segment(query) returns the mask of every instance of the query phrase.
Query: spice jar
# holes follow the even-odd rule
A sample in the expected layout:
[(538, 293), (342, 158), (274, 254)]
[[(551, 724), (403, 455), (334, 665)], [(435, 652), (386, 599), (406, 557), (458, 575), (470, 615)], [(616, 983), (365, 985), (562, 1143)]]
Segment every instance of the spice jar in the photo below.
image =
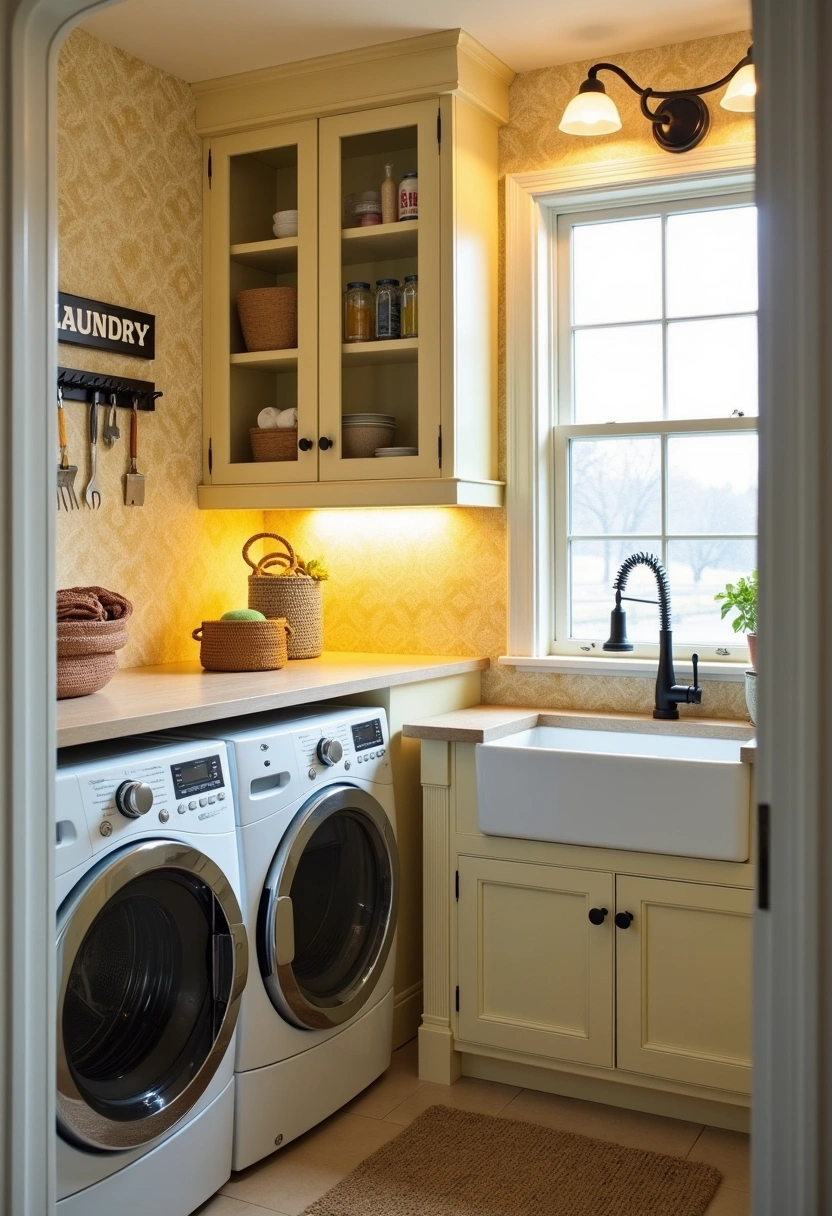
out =
[(418, 336), (418, 275), (405, 275), (401, 301), (401, 338), (414, 338)]
[(399, 283), (397, 279), (386, 278), (376, 281), (375, 306), (375, 335), (377, 340), (398, 339), (400, 335), (400, 298)]
[(348, 283), (344, 298), (344, 339), (345, 343), (371, 341), (373, 336), (373, 299), (370, 283), (357, 281)]
[(403, 177), (399, 189), (399, 221), (418, 219), (418, 174), (414, 172), (408, 172)]

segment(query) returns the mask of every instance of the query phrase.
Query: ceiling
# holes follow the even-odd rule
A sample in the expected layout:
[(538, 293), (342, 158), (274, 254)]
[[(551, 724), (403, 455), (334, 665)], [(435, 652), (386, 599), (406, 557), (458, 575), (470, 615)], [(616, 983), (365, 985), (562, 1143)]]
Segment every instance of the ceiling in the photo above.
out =
[(573, 0), (422, 0), (417, 3), (392, 0), (235, 0), (126, 0), (90, 18), (84, 26), (90, 33), (190, 82), (279, 64), (460, 26), (517, 71), (558, 64), (751, 28), (750, 0)]

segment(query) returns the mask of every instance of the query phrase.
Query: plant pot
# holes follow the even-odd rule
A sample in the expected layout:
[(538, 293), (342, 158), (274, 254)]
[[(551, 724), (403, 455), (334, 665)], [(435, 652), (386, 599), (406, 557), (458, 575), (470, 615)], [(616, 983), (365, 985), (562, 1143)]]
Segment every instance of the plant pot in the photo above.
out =
[(752, 725), (757, 726), (757, 672), (753, 670), (747, 670), (745, 673), (745, 691), (746, 703), (749, 716)]
[(749, 651), (749, 655), (752, 668), (756, 671), (756, 647), (757, 637), (756, 633), (748, 633), (746, 635)]

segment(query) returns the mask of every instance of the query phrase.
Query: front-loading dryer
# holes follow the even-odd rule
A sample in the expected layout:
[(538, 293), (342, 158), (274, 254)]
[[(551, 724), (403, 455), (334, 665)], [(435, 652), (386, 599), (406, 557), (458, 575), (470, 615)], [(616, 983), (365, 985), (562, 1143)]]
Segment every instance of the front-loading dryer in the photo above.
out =
[(137, 739), (59, 753), (56, 807), (57, 969), (57, 1171), (59, 1216), (147, 1216), (148, 1212), (187, 1216), (221, 1186), (231, 1173), (235, 1029), (248, 969), (247, 938), (243, 920), (232, 786), (225, 744), (203, 741), (161, 746), (155, 741)]
[(257, 962), (243, 996), (237, 1040), (233, 1169), (240, 1170), (283, 1146), (339, 1109), (388, 1068), (391, 1054), (396, 925), (399, 893), (399, 870), (388, 727), (383, 709), (321, 706), (216, 723), (203, 729), (227, 742), (235, 785), (246, 928)]

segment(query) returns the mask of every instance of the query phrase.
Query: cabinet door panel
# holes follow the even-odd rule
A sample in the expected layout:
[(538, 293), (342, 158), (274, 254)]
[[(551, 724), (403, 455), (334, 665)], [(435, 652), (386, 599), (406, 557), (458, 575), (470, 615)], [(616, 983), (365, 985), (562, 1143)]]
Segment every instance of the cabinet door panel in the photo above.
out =
[[(438, 102), (434, 100), (380, 108), (320, 120), (320, 434), (332, 443), (320, 456), (321, 481), (439, 477), (440, 369), (440, 161), (437, 134)], [(343, 293), (348, 282), (366, 282), (373, 288), (379, 279), (394, 278), (401, 284), (407, 274), (418, 274), (418, 338), (345, 343)], [(392, 163), (397, 185), (406, 171), (418, 170), (418, 220), (355, 228), (345, 205), (355, 194), (379, 190), (387, 163)], [(342, 415), (365, 413), (392, 415), (396, 430), (377, 439), (378, 447), (416, 447), (419, 454), (384, 458), (345, 455), (342, 440)]]
[[(213, 484), (276, 484), (318, 480), (318, 309), (317, 122), (307, 121), (216, 138), (211, 141), (212, 179), (207, 201), (208, 226), (205, 275), (207, 348), (204, 389), (213, 455)], [(298, 335), (296, 348), (253, 352), (247, 351), (237, 309), (237, 294), (245, 289), (282, 286), (298, 288)], [(266, 407), (298, 408), (298, 437), (311, 439), (307, 452), (288, 440), (281, 459), (254, 462), (249, 431), (256, 426), (259, 412)], [(298, 237), (275, 239), (272, 214), (289, 209), (298, 211)]]
[(597, 927), (587, 919), (590, 907), (612, 908), (613, 875), (462, 856), (460, 860), (459, 943), (460, 1012), (459, 1038), (471, 1042), (555, 1058), (608, 1066), (612, 1064), (613, 930), (611, 914)]
[(619, 876), (616, 881), (616, 909), (634, 914), (630, 928), (616, 931), (617, 967), (617, 1067), (658, 1077), (745, 1093), (750, 1092), (751, 1064), (751, 967), (752, 891), (682, 882)]

